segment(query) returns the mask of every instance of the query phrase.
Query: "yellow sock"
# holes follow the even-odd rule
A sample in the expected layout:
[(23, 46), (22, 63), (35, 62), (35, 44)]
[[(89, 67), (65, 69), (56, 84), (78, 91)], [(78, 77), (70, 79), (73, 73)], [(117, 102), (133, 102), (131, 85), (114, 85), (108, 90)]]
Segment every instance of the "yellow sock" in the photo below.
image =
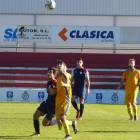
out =
[(67, 121), (66, 121), (61, 124), (63, 125), (66, 135), (70, 135), (69, 125), (68, 125)]
[(72, 121), (70, 121), (66, 120), (67, 123), (70, 127), (72, 125)]
[(131, 107), (127, 107), (128, 115), (129, 113), (130, 118), (133, 118), (132, 110)]
[(60, 123), (58, 123), (58, 129), (61, 130), (62, 128), (62, 124)]
[(133, 111), (134, 115), (137, 115), (137, 106), (133, 106)]

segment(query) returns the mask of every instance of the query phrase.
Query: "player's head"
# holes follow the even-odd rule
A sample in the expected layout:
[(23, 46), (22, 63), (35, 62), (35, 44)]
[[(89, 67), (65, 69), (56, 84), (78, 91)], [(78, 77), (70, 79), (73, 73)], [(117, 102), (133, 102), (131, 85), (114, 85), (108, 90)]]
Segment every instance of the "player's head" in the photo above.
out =
[(64, 71), (65, 64), (64, 61), (60, 60), (57, 60), (57, 70), (60, 71)]
[(134, 68), (135, 64), (135, 59), (129, 59), (128, 64), (129, 68), (132, 68), (130, 69)]
[(77, 61), (77, 66), (78, 68), (82, 68), (83, 64), (83, 62), (82, 58), (78, 58)]
[(48, 81), (51, 80), (53, 80), (55, 78), (56, 72), (57, 71), (56, 68), (52, 67), (50, 67), (49, 69), (48, 67), (47, 73), (47, 77)]

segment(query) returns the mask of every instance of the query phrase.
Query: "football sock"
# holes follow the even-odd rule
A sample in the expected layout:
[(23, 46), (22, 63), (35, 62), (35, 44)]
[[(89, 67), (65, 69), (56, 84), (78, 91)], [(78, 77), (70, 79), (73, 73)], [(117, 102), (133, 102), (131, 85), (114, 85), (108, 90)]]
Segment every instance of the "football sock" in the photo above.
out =
[(84, 108), (84, 104), (80, 104), (80, 117), (82, 117), (83, 112)]
[(62, 123), (62, 124), (64, 128), (66, 135), (70, 135), (69, 125), (68, 125), (67, 121), (63, 122)]
[(49, 123), (49, 126), (57, 124), (57, 120), (52, 119)]
[(130, 118), (133, 118), (132, 110), (131, 107), (127, 107), (128, 115), (129, 113)]
[(58, 123), (58, 129), (61, 130), (62, 128), (62, 124), (60, 123)]
[(76, 102), (74, 102), (76, 101), (72, 102), (73, 107), (77, 110), (78, 113), (79, 111), (79, 109)]
[(40, 134), (40, 130), (39, 125), (40, 125), (39, 120), (38, 118), (38, 120), (34, 120), (34, 128), (36, 132)]
[(72, 125), (72, 121), (70, 121), (66, 120), (66, 121), (69, 126)]
[(137, 115), (137, 106), (133, 106), (133, 111), (134, 115)]

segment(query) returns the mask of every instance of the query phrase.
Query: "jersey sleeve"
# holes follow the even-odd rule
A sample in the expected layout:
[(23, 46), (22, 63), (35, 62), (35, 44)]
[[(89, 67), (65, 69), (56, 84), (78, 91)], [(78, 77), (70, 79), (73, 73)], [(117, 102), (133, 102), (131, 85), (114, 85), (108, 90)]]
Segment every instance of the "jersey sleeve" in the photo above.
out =
[(71, 74), (69, 74), (69, 80), (71, 80)]
[(122, 76), (122, 80), (125, 80), (126, 78), (126, 71), (125, 71)]
[(70, 84), (70, 78), (68, 73), (63, 73), (63, 77), (64, 83)]
[(85, 74), (85, 78), (89, 78), (89, 73), (88, 70)]
[(89, 78), (89, 73), (87, 69), (83, 68), (83, 69), (85, 73), (85, 78)]
[(74, 77), (74, 68), (71, 73), (71, 77)]
[(52, 86), (54, 87), (52, 88), (56, 88), (56, 86), (57, 80), (55, 80), (57, 79), (53, 80)]
[(140, 79), (140, 71), (138, 71), (137, 78)]

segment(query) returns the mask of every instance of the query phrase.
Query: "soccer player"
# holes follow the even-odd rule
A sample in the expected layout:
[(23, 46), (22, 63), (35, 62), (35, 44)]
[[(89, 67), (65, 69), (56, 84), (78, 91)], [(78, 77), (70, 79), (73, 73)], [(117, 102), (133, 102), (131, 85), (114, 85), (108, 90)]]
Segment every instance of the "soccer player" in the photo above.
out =
[[(85, 81), (87, 82), (86, 93), (88, 95), (89, 95), (90, 83), (89, 77), (89, 73), (88, 70), (83, 67), (83, 62), (82, 58), (78, 58), (77, 61), (77, 68), (73, 69), (72, 71), (71, 78), (72, 76), (71, 81), (72, 83), (74, 80), (74, 85), (72, 89), (72, 103), (73, 107), (77, 110), (77, 114), (76, 117), (78, 120), (82, 120), (82, 116), (84, 108), (84, 102), (85, 94), (84, 89), (85, 85)], [(80, 99), (80, 109), (79, 109), (75, 100), (77, 99), (78, 96)]]
[(69, 79), (68, 74), (63, 72), (64, 70), (65, 64), (62, 60), (58, 60), (57, 63), (58, 76), (57, 79), (57, 88), (56, 105), (56, 117), (58, 125), (59, 130), (61, 130), (63, 125), (66, 135), (64, 138), (65, 139), (71, 139), (70, 131), (69, 129), (69, 125), (71, 125), (72, 126), (75, 133), (76, 135), (77, 131), (77, 122), (75, 121), (71, 122), (71, 121), (66, 120), (66, 116), (68, 113), (70, 107), (71, 99), (71, 85), (70, 85), (71, 83)]
[[(138, 119), (137, 112), (136, 100), (138, 91), (139, 91), (139, 87), (138, 85), (140, 76), (140, 72), (136, 69), (135, 69), (134, 65), (135, 67), (135, 60), (133, 59), (129, 59), (128, 63), (129, 69), (124, 72), (122, 78), (122, 80), (120, 84), (117, 89), (118, 91), (125, 82), (125, 102), (127, 105), (127, 110), (130, 117), (130, 119), (128, 120), (133, 121), (133, 120), (136, 121)], [(131, 105), (133, 108), (133, 113), (132, 112)], [(134, 113), (134, 115), (132, 114)]]
[(55, 116), (55, 99), (57, 91), (56, 90), (56, 82), (57, 82), (55, 78), (56, 73), (56, 69), (54, 67), (48, 68), (47, 74), (47, 78), (48, 82), (47, 83), (46, 88), (48, 95), (47, 99), (45, 100), (47, 101), (43, 101), (37, 109), (33, 116), (33, 118), (35, 133), (32, 135), (30, 136), (40, 136), (39, 117), (45, 115), (46, 113), (46, 115), (43, 120), (42, 122), (43, 126), (49, 126), (54, 125), (58, 122), (52, 118), (56, 117)]

